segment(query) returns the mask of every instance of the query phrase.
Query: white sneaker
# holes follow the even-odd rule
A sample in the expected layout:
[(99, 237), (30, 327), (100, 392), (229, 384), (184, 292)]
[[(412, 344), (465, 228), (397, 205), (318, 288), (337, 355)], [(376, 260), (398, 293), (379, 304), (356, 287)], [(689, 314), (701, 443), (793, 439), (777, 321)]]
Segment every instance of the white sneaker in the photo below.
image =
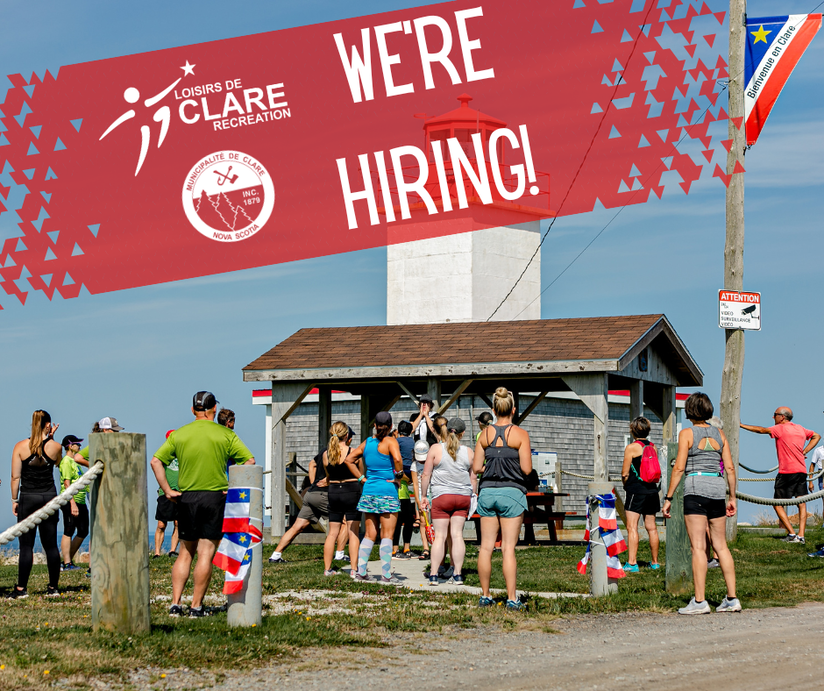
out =
[(716, 612), (722, 613), (725, 612), (741, 612), (742, 610), (741, 604), (737, 598), (729, 598), (725, 596), (725, 597), (721, 604), (716, 608)]
[(678, 613), (682, 615), (694, 615), (707, 614), (711, 613), (711, 609), (707, 601), (705, 600), (701, 603), (696, 603), (694, 596), (687, 606), (678, 610)]
[(344, 552), (342, 551), (336, 551), (334, 556), (334, 560), (337, 561), (342, 561), (344, 558)]

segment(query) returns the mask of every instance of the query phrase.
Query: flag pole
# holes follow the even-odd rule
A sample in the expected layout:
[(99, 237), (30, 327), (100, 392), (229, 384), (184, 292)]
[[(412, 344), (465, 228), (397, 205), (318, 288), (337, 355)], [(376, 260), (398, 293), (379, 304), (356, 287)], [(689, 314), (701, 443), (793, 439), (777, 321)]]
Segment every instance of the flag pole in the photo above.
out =
[[(726, 171), (728, 182), (726, 193), (726, 239), (724, 257), (724, 290), (743, 291), (744, 213), (744, 172), (733, 174), (739, 163), (742, 171), (746, 145), (744, 119), (744, 100), (746, 28), (745, 24), (746, 0), (730, 0), (729, 23), (729, 49), (728, 126), (729, 138), (732, 142), (727, 156)], [(728, 441), (732, 458), (738, 475), (740, 405), (745, 351), (744, 346), (744, 331), (739, 329), (725, 329), (725, 354), (721, 386), (720, 414)], [(737, 535), (737, 515), (727, 519), (726, 531), (727, 541), (734, 540)]]

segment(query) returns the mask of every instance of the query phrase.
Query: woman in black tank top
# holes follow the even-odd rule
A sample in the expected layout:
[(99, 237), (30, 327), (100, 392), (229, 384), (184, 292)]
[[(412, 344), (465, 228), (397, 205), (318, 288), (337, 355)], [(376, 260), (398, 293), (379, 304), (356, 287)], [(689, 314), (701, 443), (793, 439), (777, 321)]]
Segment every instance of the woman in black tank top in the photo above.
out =
[(490, 425), (480, 435), (475, 451), (473, 471), (480, 475), (477, 511), (481, 518), (481, 543), (477, 564), (482, 593), (478, 605), (484, 607), (494, 604), (490, 594), (491, 556), (500, 528), (503, 569), (507, 592), (506, 608), (513, 610), (524, 610), (524, 605), (518, 600), (516, 589), (517, 563), (515, 551), (523, 521), (523, 513), (527, 511), (526, 494), (526, 478), (532, 471), (531, 445), (528, 433), (512, 423), (515, 412), (513, 395), (502, 386), (495, 391), (493, 401), (496, 417), (496, 425)]
[[(359, 547), (360, 513), (356, 508), (360, 498), (363, 473), (356, 463), (348, 460), (351, 450), (351, 443), (354, 433), (346, 423), (338, 421), (329, 428), (330, 438), (327, 449), (323, 454), (322, 464), (329, 482), (329, 527), (324, 546), (324, 574), (332, 576), (337, 572), (332, 566), (335, 547), (337, 542), (338, 554), (336, 558), (342, 558), (344, 543), (340, 538), (348, 533), (350, 566), (355, 574)], [(346, 534), (341, 532), (346, 520)]]
[[(36, 410), (32, 417), (32, 430), (30, 438), (18, 442), (13, 449), (11, 482), (12, 510), (20, 522), (41, 508), (57, 495), (54, 479), (54, 469), (61, 459), (62, 447), (52, 438), (59, 425), (52, 425), (50, 416), (46, 411)], [(9, 597), (15, 599), (27, 597), (27, 585), (32, 567), (36, 530), (39, 529), (41, 543), (46, 554), (49, 576), (47, 596), (56, 596), (60, 571), (60, 556), (57, 545), (58, 512), (55, 513), (18, 538), (19, 546), (18, 582)]]

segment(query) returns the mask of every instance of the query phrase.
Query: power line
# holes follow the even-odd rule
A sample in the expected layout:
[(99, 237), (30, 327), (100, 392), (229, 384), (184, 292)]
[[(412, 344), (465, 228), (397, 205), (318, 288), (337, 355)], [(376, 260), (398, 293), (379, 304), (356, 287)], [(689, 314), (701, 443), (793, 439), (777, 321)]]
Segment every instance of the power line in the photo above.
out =
[[(641, 28), (635, 40), (623, 70), (618, 77), (612, 94), (585, 153), (553, 219), (548, 227), (535, 251), (528, 261), (525, 267), (507, 294), (486, 321), (490, 321), (511, 295), (531, 265), (560, 214), (568, 197), (571, 192), (588, 157), (605, 121), (621, 83), (625, 84), (624, 75), (628, 69), (643, 32)], [(647, 19), (656, 5), (653, 1), (644, 17), (642, 27), (648, 23)]]

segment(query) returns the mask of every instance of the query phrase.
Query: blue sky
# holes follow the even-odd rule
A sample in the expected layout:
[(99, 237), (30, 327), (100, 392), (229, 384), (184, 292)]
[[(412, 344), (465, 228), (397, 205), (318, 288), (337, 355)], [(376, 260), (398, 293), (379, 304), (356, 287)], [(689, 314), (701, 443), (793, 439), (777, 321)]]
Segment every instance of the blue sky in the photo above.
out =
[[(189, 422), (191, 394), (207, 388), (238, 413), (237, 431), (259, 458), (264, 458), (263, 410), (250, 404), (252, 385), (242, 383), (241, 367), (301, 327), (385, 324), (386, 250), (376, 249), (113, 293), (52, 301), (32, 293), (25, 307), (0, 292), (0, 380), (4, 394), (0, 406), (0, 477), (7, 492), (11, 447), (28, 434), (32, 410), (43, 406), (61, 425), (60, 432), (86, 436), (94, 420), (113, 414), (130, 431), (146, 432), (149, 454), (161, 444), (165, 431)], [(824, 159), (824, 36), (817, 36), (774, 109), (760, 141), (747, 155), (745, 289), (763, 292), (763, 331), (747, 335), (742, 411), (744, 422), (767, 425), (777, 404), (794, 407), (797, 423), (824, 432), (820, 344), (824, 339), (819, 286), (824, 245), (822, 214)], [(724, 186), (716, 179), (694, 183), (690, 195), (669, 191), (661, 201), (625, 209), (591, 247), (542, 297), (543, 318), (655, 313), (665, 312), (705, 373), (705, 390), (718, 401), (725, 337), (717, 325), (717, 290), (723, 286)], [(46, 68), (426, 4), (421, 2), (331, 2), (274, 3), (251, 0), (240, 5), (215, 1), (118, 3), (5, 0), (0, 29), (0, 74), (29, 74)], [(545, 288), (615, 215), (614, 209), (558, 219), (542, 250), (542, 278)], [(774, 466), (774, 446), (768, 438), (742, 433), (742, 462), (761, 468)], [(750, 0), (749, 16), (811, 12), (816, 2)], [(767, 483), (744, 483), (745, 491), (765, 493)], [(0, 530), (13, 521), (10, 508), (0, 511)], [(746, 519), (761, 511), (742, 507)], [(0, 101), (8, 83), (0, 76)]]

